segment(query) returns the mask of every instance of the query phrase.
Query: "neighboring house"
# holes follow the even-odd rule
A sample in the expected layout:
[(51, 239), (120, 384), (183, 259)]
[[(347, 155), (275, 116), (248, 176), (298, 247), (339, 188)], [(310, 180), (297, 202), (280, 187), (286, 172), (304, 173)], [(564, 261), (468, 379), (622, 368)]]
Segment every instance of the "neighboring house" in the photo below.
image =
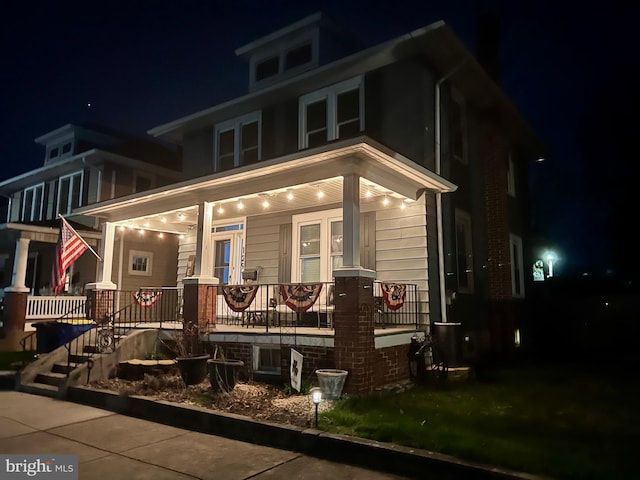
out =
[[(539, 156), (543, 145), (487, 73), (445, 23), (438, 22), (376, 46), (352, 53), (346, 41), (323, 15), (315, 14), (235, 50), (249, 65), (249, 94), (152, 129), (149, 133), (182, 149), (183, 181), (167, 186), (74, 209), (78, 215), (99, 217), (103, 223), (103, 261), (94, 289), (132, 290), (144, 286), (184, 288), (184, 316), (216, 327), (208, 334), (211, 341), (224, 346), (227, 355), (243, 359), (253, 373), (288, 375), (289, 350), (292, 345), (305, 356), (306, 375), (316, 367), (337, 367), (349, 370), (349, 390), (367, 393), (377, 386), (409, 377), (407, 356), (411, 336), (437, 327), (455, 357), (461, 353), (455, 339), (465, 338), (465, 351), (507, 352), (513, 345), (516, 312), (526, 297), (527, 234), (526, 175), (529, 162)], [(232, 331), (220, 284), (259, 284), (255, 312), (281, 316), (281, 284), (323, 284), (324, 296), (311, 310), (322, 330), (281, 329)], [(134, 286), (118, 280), (119, 229), (138, 229), (172, 238), (176, 248), (171, 258), (151, 243), (143, 245), (130, 265), (146, 276)], [(407, 285), (413, 293), (398, 311), (375, 302), (382, 288), (380, 283)], [(385, 322), (386, 329), (374, 328), (381, 314), (392, 318), (404, 309), (410, 312), (410, 322)]]
[[(101, 233), (95, 228), (99, 226), (94, 217), (73, 214), (74, 209), (106, 200), (137, 193), (173, 182), (180, 178), (180, 159), (177, 153), (154, 140), (144, 140), (97, 126), (66, 125), (35, 139), (45, 150), (43, 166), (0, 183), (0, 195), (8, 200), (7, 213), (0, 226), (0, 286), (9, 291), (28, 292), (32, 295), (47, 294), (60, 223), (59, 215), (63, 215), (93, 248), (98, 248)], [(95, 281), (97, 265), (95, 256), (88, 251), (71, 268), (65, 293), (81, 294), (86, 283)]]

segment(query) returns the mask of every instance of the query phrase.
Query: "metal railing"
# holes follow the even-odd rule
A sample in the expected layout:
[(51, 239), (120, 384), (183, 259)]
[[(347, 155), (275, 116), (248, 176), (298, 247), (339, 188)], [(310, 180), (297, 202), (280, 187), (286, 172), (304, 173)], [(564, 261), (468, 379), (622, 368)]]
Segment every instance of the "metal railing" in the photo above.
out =
[(419, 327), (420, 313), (420, 304), (418, 293), (417, 285), (413, 284), (394, 282), (386, 282), (376, 281), (374, 284), (374, 314), (375, 326), (379, 328), (406, 326), (413, 326), (417, 329)]
[[(305, 309), (304, 300), (298, 310), (287, 305), (286, 289), (299, 284), (214, 285), (209, 287), (206, 304), (199, 314), (202, 318), (197, 319), (200, 325), (212, 326), (216, 324), (227, 325), (239, 325), (247, 327), (262, 326), (268, 331), (272, 327), (291, 326), (333, 329), (335, 284), (331, 282), (317, 282), (309, 285), (321, 285), (316, 300)], [(379, 282), (374, 282), (374, 319), (376, 328), (399, 326), (410, 326), (418, 328), (420, 308), (417, 285)], [(229, 290), (227, 303), (223, 292), (225, 288)], [(250, 295), (254, 295), (253, 300), (249, 301)], [(396, 292), (400, 298), (393, 298)], [(290, 304), (296, 304), (289, 299)]]

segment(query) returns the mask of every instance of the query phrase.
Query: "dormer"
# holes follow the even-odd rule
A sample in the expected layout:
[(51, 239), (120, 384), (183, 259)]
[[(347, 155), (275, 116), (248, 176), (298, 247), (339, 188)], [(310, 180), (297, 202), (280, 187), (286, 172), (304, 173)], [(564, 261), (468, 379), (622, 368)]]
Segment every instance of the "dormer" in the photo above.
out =
[(249, 60), (249, 91), (253, 92), (298, 75), (346, 55), (352, 52), (351, 42), (345, 40), (341, 31), (322, 13), (316, 13), (239, 48), (235, 50), (236, 55)]
[(77, 126), (77, 125), (68, 124), (62, 127), (36, 138), (35, 142), (45, 147), (45, 156), (44, 165), (58, 162), (87, 150), (95, 146), (103, 146), (112, 144), (115, 140), (112, 136)]

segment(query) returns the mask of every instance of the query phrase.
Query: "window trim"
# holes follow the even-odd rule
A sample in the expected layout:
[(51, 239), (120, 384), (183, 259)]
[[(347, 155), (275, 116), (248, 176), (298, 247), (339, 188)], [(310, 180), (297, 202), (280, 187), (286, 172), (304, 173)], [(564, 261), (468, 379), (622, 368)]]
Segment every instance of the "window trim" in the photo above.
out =
[[(22, 211), (20, 217), (22, 222), (28, 222), (39, 221), (43, 219), (43, 207), (45, 190), (45, 186), (44, 182), (32, 186), (24, 189), (23, 193), (22, 202)], [(25, 210), (27, 194), (30, 191), (34, 191), (31, 201), (31, 214), (29, 219), (25, 219)], [(35, 197), (36, 199), (35, 191), (41, 188), (41, 196), (39, 206), (39, 213), (38, 218), (34, 218), (35, 206)]]
[(462, 157), (455, 154), (453, 146), (453, 130), (450, 123), (451, 136), (450, 137), (450, 142), (451, 156), (464, 165), (468, 165), (468, 143), (467, 126), (468, 128), (467, 118), (466, 101), (462, 94), (452, 87), (451, 94), (451, 101), (456, 103), (458, 105), (460, 112), (460, 126), (462, 138)]
[[(128, 269), (128, 274), (136, 276), (152, 276), (153, 266), (153, 252), (137, 250), (131, 249), (133, 250), (129, 250)], [(145, 271), (133, 270), (132, 266), (134, 257), (146, 257), (147, 261), (146, 265), (147, 267)]]
[(219, 144), (219, 140), (220, 134), (233, 130), (234, 132), (234, 156), (233, 169), (242, 166), (240, 155), (242, 142), (241, 136), (242, 126), (256, 122), (258, 123), (258, 161), (262, 161), (262, 112), (259, 110), (216, 124), (214, 130), (214, 171), (220, 171)]
[(516, 196), (515, 168), (515, 165), (513, 159), (513, 155), (511, 150), (508, 155), (507, 166), (507, 191), (510, 196), (515, 198)]
[[(259, 345), (252, 345), (252, 360), (253, 372), (265, 375), (281, 375), (282, 371), (282, 364), (281, 349), (279, 345), (268, 345), (263, 344)], [(274, 370), (261, 369), (260, 360), (260, 349), (268, 350), (277, 351), (280, 356), (280, 366), (272, 368)]]
[[(458, 292), (472, 294), (475, 290), (474, 281), (473, 258), (473, 236), (471, 216), (468, 212), (456, 208), (455, 211), (454, 239), (455, 243), (455, 269), (457, 282)], [(470, 259), (467, 267), (470, 265), (472, 267), (466, 269), (465, 272), (467, 276), (467, 286), (461, 286), (459, 275), (458, 257), (458, 242), (457, 227), (458, 223), (462, 224), (465, 228), (465, 251)]]
[(343, 221), (342, 212), (342, 208), (325, 210), (302, 214), (292, 216), (291, 282), (300, 282), (302, 278), (300, 248), (300, 227), (307, 225), (320, 224), (320, 282), (328, 282), (334, 280), (331, 274), (332, 270), (331, 237), (331, 223), (337, 221)]
[[(84, 173), (83, 169), (66, 175), (60, 176), (58, 180), (57, 187), (56, 204), (57, 214), (67, 215), (71, 213), (73, 209), (79, 207), (83, 205), (83, 193)], [(61, 189), (63, 180), (74, 177), (76, 176), (80, 176), (78, 205), (75, 207), (71, 206), (72, 197), (71, 193), (68, 197), (68, 201), (65, 210), (61, 210), (60, 202), (61, 200)], [(73, 186), (73, 182), (71, 180), (69, 187)]]
[[(510, 256), (511, 272), (512, 294), (514, 298), (525, 298), (525, 290), (524, 259), (522, 237), (511, 233), (509, 234)], [(516, 288), (517, 284), (516, 279), (517, 267), (519, 267), (519, 273), (517, 276), (520, 283), (520, 291), (518, 292)], [(514, 245), (518, 250), (518, 258), (514, 258)]]
[(327, 105), (326, 109), (327, 113), (327, 142), (338, 139), (337, 104), (337, 98), (340, 94), (357, 89), (359, 90), (359, 127), (360, 131), (364, 130), (365, 107), (364, 102), (364, 82), (362, 76), (358, 76), (334, 85), (307, 94), (300, 97), (299, 102), (299, 149), (303, 149), (308, 148), (307, 119), (306, 113), (307, 106), (320, 101), (325, 100)]

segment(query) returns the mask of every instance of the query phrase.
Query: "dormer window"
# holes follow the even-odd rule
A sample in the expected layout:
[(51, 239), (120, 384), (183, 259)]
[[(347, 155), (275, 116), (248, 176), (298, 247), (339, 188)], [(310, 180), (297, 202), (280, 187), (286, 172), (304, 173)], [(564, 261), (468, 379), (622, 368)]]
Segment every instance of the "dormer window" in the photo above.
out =
[(65, 143), (62, 147), (62, 154), (66, 154), (72, 151), (71, 150), (72, 145), (69, 141), (69, 143)]
[(53, 148), (49, 151), (49, 159), (52, 159), (58, 157), (59, 153), (59, 148), (57, 147)]
[(244, 165), (248, 165), (258, 162), (261, 158), (261, 112), (255, 112), (216, 125), (215, 132), (215, 163), (214, 167), (215, 171), (221, 171)]
[(279, 72), (279, 57), (275, 56), (267, 59), (256, 64), (255, 80), (260, 81), (273, 76), (277, 75)]
[(294, 48), (286, 52), (285, 59), (285, 70), (289, 70), (294, 68), (308, 63), (312, 61), (312, 47), (310, 42), (308, 43), (296, 48)]

